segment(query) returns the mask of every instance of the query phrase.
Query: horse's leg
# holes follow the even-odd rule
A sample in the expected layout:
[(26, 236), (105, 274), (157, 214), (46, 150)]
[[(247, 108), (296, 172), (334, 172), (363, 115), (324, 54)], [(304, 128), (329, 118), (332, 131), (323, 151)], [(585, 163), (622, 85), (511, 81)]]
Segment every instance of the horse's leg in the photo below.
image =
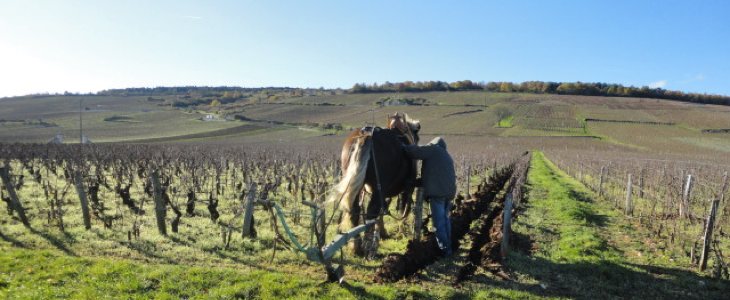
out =
[(384, 217), (387, 212), (388, 212), (390, 203), (392, 202), (392, 198), (388, 198), (384, 200), (383, 214), (379, 214), (379, 216), (376, 225), (377, 230), (378, 228), (379, 234), (381, 239), (385, 239), (389, 238), (389, 236), (386, 229), (385, 230), (384, 221)]
[[(345, 232), (351, 229), (360, 224), (361, 206), (361, 200), (363, 196), (362, 192), (357, 195), (351, 208), (349, 212), (343, 212), (342, 220), (343, 220), (347, 226), (342, 226), (340, 229), (341, 232)], [(359, 256), (363, 256), (364, 252), (362, 248), (362, 240), (359, 235), (354, 237), (350, 240), (349, 247), (351, 254)]]
[(384, 225), (382, 222), (382, 218), (381, 209), (383, 205), (381, 205), (381, 193), (376, 189), (374, 189), (370, 199), (365, 217), (366, 220), (377, 220), (376, 223), (375, 228), (371, 228), (366, 231), (364, 235), (364, 239), (363, 243), (367, 245), (366, 249), (364, 249), (368, 257), (374, 257), (377, 253), (379, 245), (379, 241), (381, 237), (380, 233), (384, 230)]
[(403, 190), (399, 199), (397, 210), (401, 214), (400, 217), (404, 217), (408, 215), (413, 202), (412, 196), (416, 186), (417, 174), (417, 163), (415, 160), (411, 160), (411, 162), (408, 166), (408, 172), (406, 176), (404, 181)]
[(384, 215), (381, 215), (378, 219), (378, 221), (376, 225), (376, 227), (379, 231), (380, 238), (383, 239), (387, 239), (390, 237), (389, 236), (385, 227), (384, 222)]

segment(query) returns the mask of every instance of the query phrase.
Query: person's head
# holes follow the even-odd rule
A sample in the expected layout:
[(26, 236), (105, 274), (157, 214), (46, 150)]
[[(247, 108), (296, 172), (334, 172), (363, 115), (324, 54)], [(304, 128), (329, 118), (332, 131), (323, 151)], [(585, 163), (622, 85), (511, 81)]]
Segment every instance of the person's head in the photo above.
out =
[(445, 150), (447, 150), (447, 146), (445, 140), (441, 137), (436, 137), (429, 143), (435, 145), (436, 145), (444, 149)]

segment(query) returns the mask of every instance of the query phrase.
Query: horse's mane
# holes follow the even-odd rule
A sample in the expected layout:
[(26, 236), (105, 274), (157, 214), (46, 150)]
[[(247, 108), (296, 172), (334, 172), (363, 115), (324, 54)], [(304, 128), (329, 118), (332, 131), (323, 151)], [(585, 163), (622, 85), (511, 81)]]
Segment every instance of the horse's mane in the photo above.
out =
[(415, 119), (410, 118), (407, 113), (403, 113), (403, 114), (405, 121), (408, 125), (412, 131), (416, 131), (420, 130), (421, 126), (420, 125), (420, 121)]

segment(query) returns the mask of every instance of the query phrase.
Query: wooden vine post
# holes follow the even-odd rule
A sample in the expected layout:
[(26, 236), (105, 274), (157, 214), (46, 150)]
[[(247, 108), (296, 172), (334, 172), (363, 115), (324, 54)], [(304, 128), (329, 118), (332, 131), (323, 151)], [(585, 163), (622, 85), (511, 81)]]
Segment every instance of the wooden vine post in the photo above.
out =
[(713, 230), (717, 208), (719, 204), (719, 199), (714, 199), (712, 203), (709, 214), (707, 219), (703, 237), (703, 243), (701, 256), (699, 266), (699, 270), (702, 271), (706, 268), (708, 256), (709, 251), (711, 243)]
[(422, 231), (423, 221), (423, 210), (424, 194), (424, 190), (422, 187), (418, 187), (416, 191), (416, 202), (414, 208), (414, 231), (413, 240), (420, 240)]
[(603, 191), (604, 175), (606, 167), (604, 166), (602, 166), (600, 171), (600, 175), (598, 188), (598, 192), (599, 196), (601, 196), (603, 195)]
[(578, 180), (579, 182), (583, 182), (583, 169), (584, 167), (582, 161), (579, 161), (578, 176)]
[[(729, 182), (728, 181), (728, 172), (725, 172), (723, 178), (723, 186), (720, 193), (718, 198), (722, 204), (724, 202), (725, 194), (727, 191)], [(729, 215), (728, 211), (730, 208), (726, 203), (725, 208), (724, 215)]]
[(728, 188), (728, 183), (729, 185), (728, 178), (728, 172), (724, 172), (723, 179), (723, 184), (720, 192), (717, 198), (720, 202), (723, 202), (724, 200), (725, 193), (727, 192)]
[(469, 165), (466, 170), (467, 170), (465, 178), (465, 199), (469, 199), (470, 197), (470, 176), (472, 171), (471, 169), (471, 165)]
[(682, 201), (680, 204), (679, 211), (680, 217), (687, 217), (687, 218), (691, 215), (690, 210), (690, 201), (692, 189), (693, 178), (691, 174), (688, 174), (684, 183), (684, 187), (682, 197)]
[(91, 224), (89, 208), (86, 192), (83, 182), (83, 177), (81, 171), (77, 170), (75, 173), (75, 185), (80, 202), (82, 213), (84, 225), (85, 229), (87, 230), (91, 229)]
[(645, 175), (645, 169), (642, 168), (640, 171), (639, 181), (638, 185), (639, 190), (638, 191), (638, 196), (639, 198), (643, 198), (644, 197), (644, 193)]
[[(326, 209), (325, 200), (326, 186), (322, 183), (319, 187), (319, 189), (316, 203), (319, 204), (319, 208), (317, 211), (317, 224), (316, 224), (318, 232), (322, 232), (322, 233), (326, 232)], [(382, 217), (379, 221), (382, 222)], [(384, 231), (384, 225), (382, 228)]]
[(626, 187), (626, 192), (625, 211), (625, 215), (629, 215), (629, 216), (633, 214), (632, 192), (632, 175), (630, 172), (628, 175), (628, 179)]
[(10, 197), (10, 200), (12, 204), (12, 208), (17, 212), (19, 217), (21, 221), (26, 227), (30, 227), (30, 225), (26, 215), (25, 216), (25, 211), (17, 195), (13, 185), (10, 179), (9, 171), (7, 166), (3, 167), (0, 167), (0, 176), (7, 191)]
[(242, 237), (254, 237), (253, 224), (253, 213), (255, 200), (256, 188), (256, 184), (251, 182), (251, 186), (248, 192), (246, 199), (244, 210), (244, 215), (242, 233)]
[(157, 227), (160, 234), (166, 236), (167, 234), (165, 219), (166, 217), (166, 204), (163, 199), (162, 194), (162, 188), (160, 182), (159, 174), (157, 170), (152, 172), (151, 179), (153, 187), (153, 198), (155, 205), (155, 211)]
[(511, 230), (511, 221), (512, 217), (511, 212), (513, 204), (512, 198), (513, 196), (511, 192), (506, 195), (503, 210), (503, 227), (501, 247), (500, 251), (502, 259), (506, 258), (509, 250), (509, 237)]

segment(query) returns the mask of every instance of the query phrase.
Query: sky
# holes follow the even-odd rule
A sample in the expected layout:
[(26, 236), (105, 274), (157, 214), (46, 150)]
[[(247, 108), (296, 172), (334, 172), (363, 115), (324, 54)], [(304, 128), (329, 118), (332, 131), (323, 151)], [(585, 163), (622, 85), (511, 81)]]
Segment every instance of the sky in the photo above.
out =
[(269, 86), (348, 88), (357, 83), (439, 80), (508, 81), (519, 82), (531, 80), (601, 82), (654, 87), (691, 92), (730, 95), (730, 1), (656, 1), (644, 0), (622, 1), (379, 1), (201, 1), (82, 1), (0, 0), (0, 97), (37, 93), (90, 92), (113, 88), (193, 85), (258, 87)]

